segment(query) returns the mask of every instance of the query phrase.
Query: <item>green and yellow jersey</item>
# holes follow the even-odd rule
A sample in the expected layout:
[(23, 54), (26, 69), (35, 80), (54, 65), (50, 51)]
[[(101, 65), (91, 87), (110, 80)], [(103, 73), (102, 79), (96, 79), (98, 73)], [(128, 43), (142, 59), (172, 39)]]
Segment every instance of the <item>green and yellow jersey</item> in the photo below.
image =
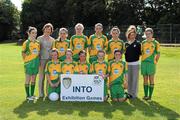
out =
[(99, 38), (94, 34), (90, 36), (88, 41), (88, 45), (90, 48), (90, 52), (89, 50), (90, 57), (95, 56), (97, 56), (97, 52), (100, 50), (105, 50), (108, 44), (108, 40), (106, 36), (104, 35), (103, 35)]
[(160, 46), (159, 42), (154, 39), (155, 40), (149, 41), (145, 40), (142, 42), (141, 49), (142, 54), (141, 58), (142, 62), (148, 62), (155, 63), (156, 62), (155, 59), (156, 55), (159, 54), (160, 54)]
[(77, 64), (78, 69), (80, 74), (90, 74), (90, 65), (91, 67), (90, 63), (87, 63), (87, 62), (83, 64), (82, 65), (79, 61)]
[(84, 35), (79, 36), (77, 35), (73, 35), (70, 40), (70, 48), (72, 49), (73, 53), (73, 60), (75, 60), (77, 62), (79, 60), (79, 56), (78, 55), (81, 50), (86, 50), (86, 49), (88, 46), (87, 41), (88, 43), (88, 37)]
[(124, 54), (125, 47), (124, 46), (124, 42), (121, 40), (113, 40), (111, 39), (108, 43), (107, 51), (108, 55), (108, 61), (110, 61), (114, 59), (114, 51), (116, 50), (120, 50), (122, 54), (123, 52)]
[(109, 73), (109, 83), (110, 85), (119, 84), (120, 85), (124, 83), (124, 77), (127, 72), (127, 67), (126, 62), (125, 62), (121, 60), (117, 62), (114, 60), (110, 62), (109, 63), (108, 69)]
[(64, 60), (61, 64), (60, 69), (61, 67), (61, 74), (77, 74), (79, 71), (77, 65), (77, 64), (78, 63), (74, 62), (69, 63), (65, 61)]
[(25, 55), (24, 62), (26, 63), (31, 61), (35, 59), (39, 59), (40, 45), (38, 41), (37, 40), (33, 41), (27, 40), (23, 43), (22, 48), (22, 52), (26, 54)]
[[(91, 72), (92, 74), (103, 75), (107, 75), (108, 73), (108, 63), (104, 61), (103, 63), (99, 63), (98, 61), (94, 61), (91, 66)], [(107, 96), (108, 92), (108, 85), (107, 87), (108, 83), (108, 79), (106, 77), (104, 80), (104, 96)]]
[(58, 62), (60, 61), (56, 62), (52, 60), (50, 61), (46, 64), (46, 66), (45, 73), (49, 75), (51, 81), (52, 80), (58, 80), (59, 79), (60, 71), (61, 73), (60, 69), (61, 71), (60, 66), (60, 62)]
[(60, 40), (55, 40), (53, 44), (53, 48), (56, 48), (58, 51), (59, 60), (62, 61), (64, 61), (66, 57), (65, 52), (66, 54), (66, 50), (70, 47), (70, 41), (67, 39), (62, 41)]
[(107, 75), (108, 73), (108, 63), (104, 61), (103, 63), (98, 63), (100, 62), (96, 61), (92, 63), (91, 68), (91, 72), (95, 74), (102, 75)]

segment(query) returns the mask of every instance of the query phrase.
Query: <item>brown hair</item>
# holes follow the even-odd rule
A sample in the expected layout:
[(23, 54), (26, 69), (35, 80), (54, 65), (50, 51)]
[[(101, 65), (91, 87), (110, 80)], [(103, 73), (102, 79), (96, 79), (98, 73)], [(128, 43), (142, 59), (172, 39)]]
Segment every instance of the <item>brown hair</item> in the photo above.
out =
[(114, 53), (114, 55), (118, 52), (122, 54), (121, 50), (115, 50)]
[(53, 28), (54, 29), (52, 24), (50, 23), (48, 23), (44, 25), (42, 30), (44, 33), (45, 28), (49, 28), (50, 26), (51, 30), (51, 34), (53, 32)]
[(81, 50), (79, 53), (79, 57), (81, 54), (85, 54), (86, 56), (86, 51), (85, 50)]
[(56, 48), (53, 48), (51, 52), (51, 54), (54, 52), (58, 53), (57, 54), (57, 56), (59, 56), (58, 51)]
[(104, 50), (99, 50), (97, 53), (97, 54), (102, 53), (104, 53), (104, 56), (106, 54)]
[(31, 33), (32, 30), (36, 30), (37, 32), (37, 29), (35, 27), (29, 26), (27, 32), (27, 33)]

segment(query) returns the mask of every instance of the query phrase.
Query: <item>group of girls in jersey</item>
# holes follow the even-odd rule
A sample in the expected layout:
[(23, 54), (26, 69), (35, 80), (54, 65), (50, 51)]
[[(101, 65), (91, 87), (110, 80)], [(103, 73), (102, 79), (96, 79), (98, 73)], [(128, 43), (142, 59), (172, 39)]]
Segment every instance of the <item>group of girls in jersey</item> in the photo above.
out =
[[(34, 95), (37, 74), (39, 73), (39, 80), (38, 84), (39, 98), (43, 98), (47, 96), (52, 92), (56, 92), (60, 95), (60, 84), (61, 84), (59, 76), (62, 74), (96, 74), (100, 76), (104, 79), (104, 101), (107, 101), (110, 96), (112, 101), (119, 102), (123, 102), (128, 98), (133, 99), (137, 97), (138, 89), (139, 59), (141, 55), (142, 60), (141, 65), (141, 72), (143, 76), (144, 80), (144, 100), (150, 100), (152, 96), (154, 85), (154, 76), (157, 62), (158, 62), (160, 54), (159, 49), (159, 44), (153, 37), (153, 28), (146, 28), (145, 32), (146, 38), (142, 43), (136, 40), (136, 27), (133, 25), (129, 26), (126, 32), (126, 41), (120, 40), (120, 29), (115, 25), (110, 31), (111, 38), (109, 41), (103, 33), (103, 25), (100, 23), (95, 24), (94, 30), (96, 32), (88, 37), (83, 34), (84, 27), (83, 24), (79, 23), (75, 25), (75, 34), (68, 39), (68, 32), (67, 28), (59, 28), (59, 35), (56, 39), (50, 36), (53, 32), (53, 26), (50, 22), (44, 25), (42, 30), (44, 35), (37, 37), (37, 29), (34, 27), (29, 27), (28, 32), (28, 38), (23, 44), (22, 55), (24, 62), (25, 74), (26, 78), (25, 82), (26, 100), (33, 100), (37, 98)], [(126, 95), (124, 90), (127, 89), (128, 93)], [(125, 55), (125, 59), (123, 62), (123, 55)], [(44, 85), (46, 82), (46, 86)]]

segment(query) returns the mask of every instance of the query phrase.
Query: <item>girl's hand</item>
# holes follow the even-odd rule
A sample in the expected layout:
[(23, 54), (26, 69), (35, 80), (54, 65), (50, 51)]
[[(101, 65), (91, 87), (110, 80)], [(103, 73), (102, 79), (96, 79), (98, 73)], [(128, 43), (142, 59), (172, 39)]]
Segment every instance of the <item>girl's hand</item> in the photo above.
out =
[(100, 75), (104, 80), (105, 76), (104, 74), (103, 74), (101, 75)]
[(59, 82), (55, 84), (55, 87), (58, 87), (59, 86)]
[(55, 84), (51, 83), (50, 82), (50, 86), (53, 88), (55, 88)]
[(125, 80), (123, 85), (125, 90), (126, 89), (128, 88), (128, 84), (126, 80)]
[(101, 74), (103, 75), (99, 75), (104, 79), (106, 78), (110, 75), (106, 74), (108, 75)]

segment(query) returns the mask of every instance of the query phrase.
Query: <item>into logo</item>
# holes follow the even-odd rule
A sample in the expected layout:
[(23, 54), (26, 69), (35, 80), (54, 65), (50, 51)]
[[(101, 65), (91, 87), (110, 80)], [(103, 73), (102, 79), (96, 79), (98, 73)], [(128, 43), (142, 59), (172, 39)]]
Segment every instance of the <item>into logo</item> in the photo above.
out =
[(67, 77), (63, 78), (63, 79), (62, 83), (63, 81), (63, 86), (67, 89), (71, 86), (72, 80), (71, 78)]

